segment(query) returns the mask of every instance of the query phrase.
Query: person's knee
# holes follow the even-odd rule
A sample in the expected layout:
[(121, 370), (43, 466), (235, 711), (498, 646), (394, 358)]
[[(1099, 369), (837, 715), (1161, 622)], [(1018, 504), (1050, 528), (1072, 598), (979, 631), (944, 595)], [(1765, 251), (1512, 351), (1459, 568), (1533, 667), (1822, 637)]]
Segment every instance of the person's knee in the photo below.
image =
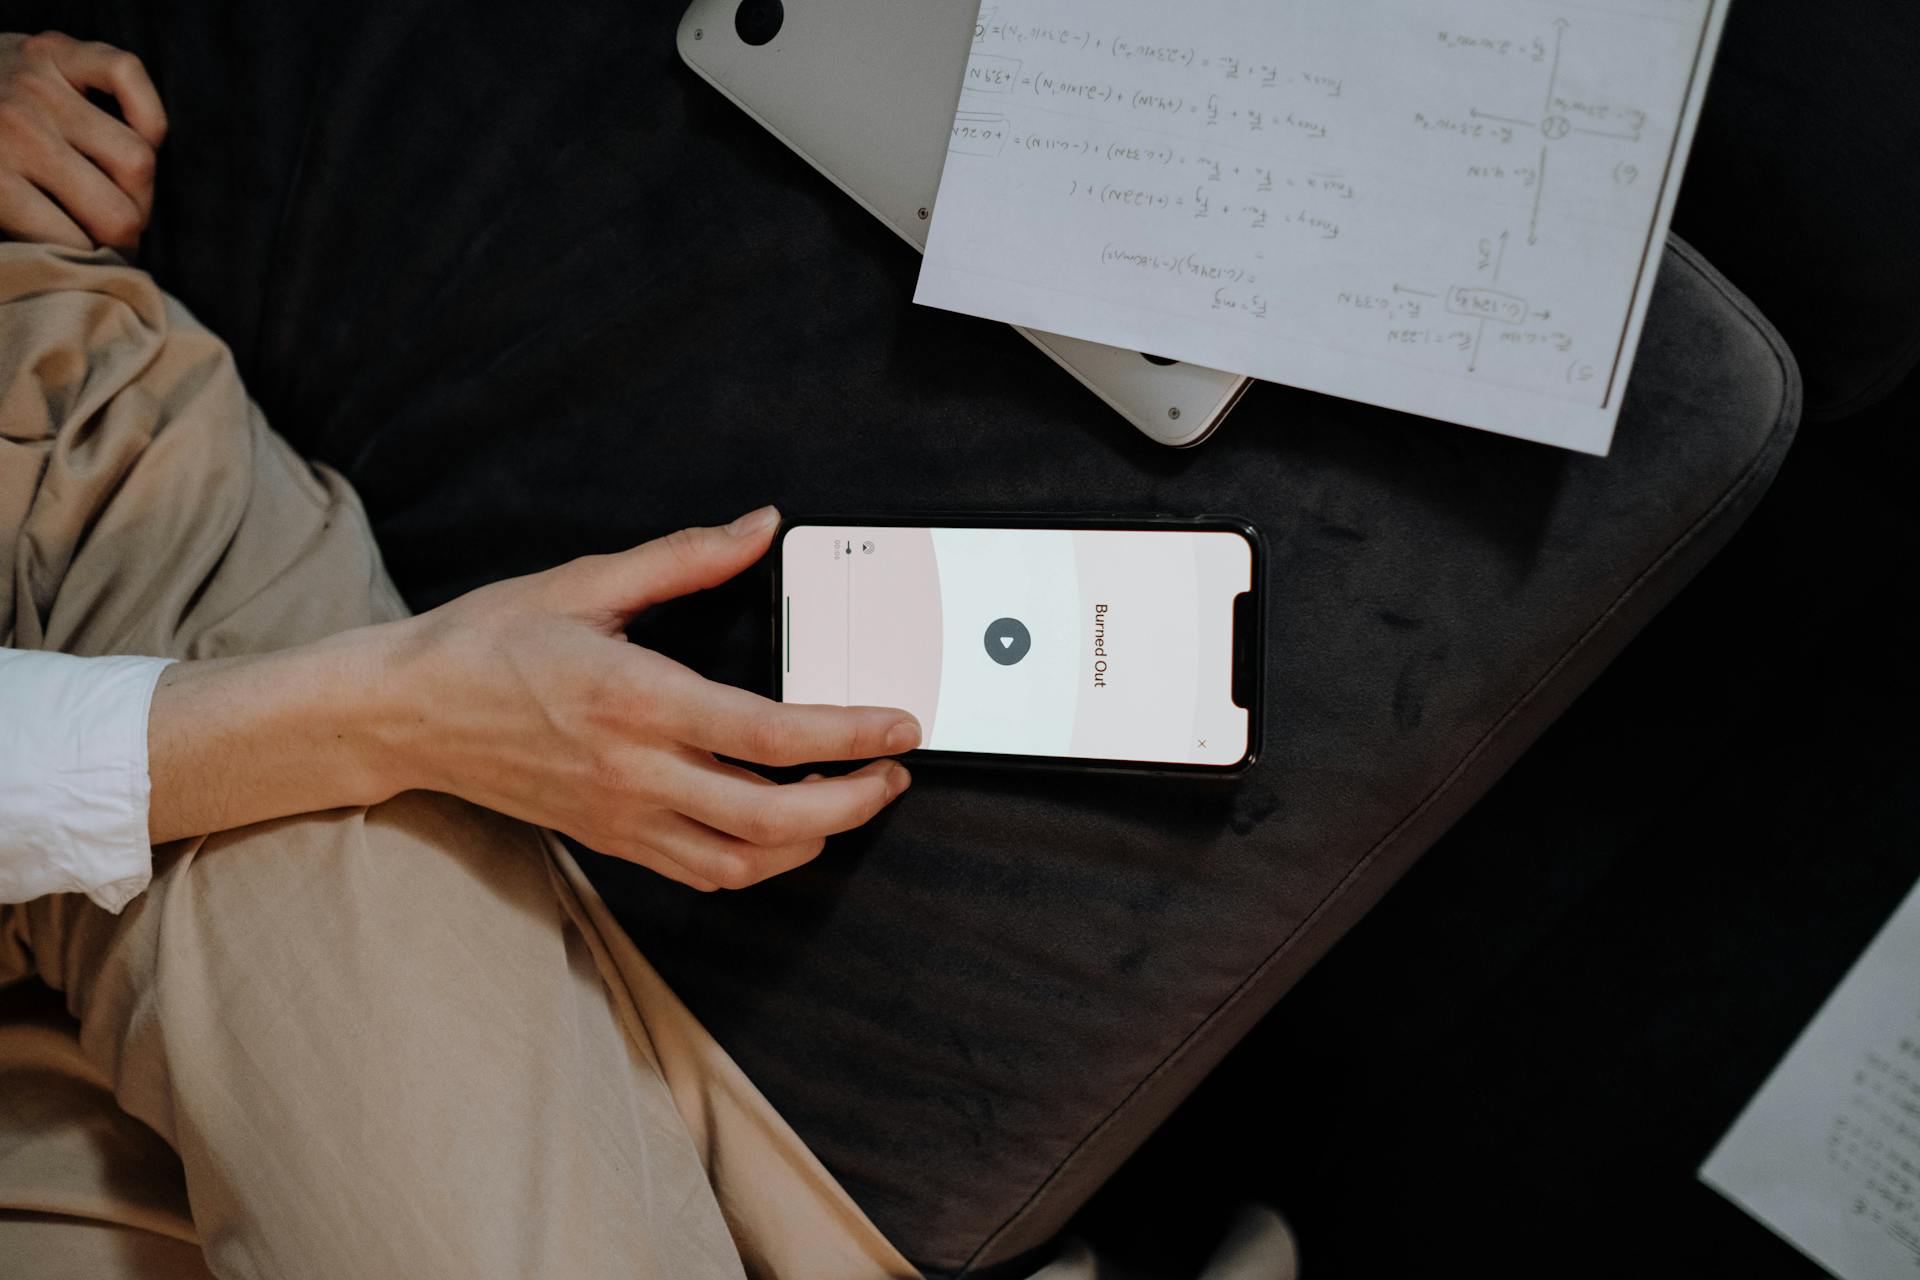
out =
[(236, 918), (274, 921), (287, 928), (325, 927), (329, 922), (348, 929), (393, 916), (472, 921), (476, 927), (493, 916), (530, 913), (545, 920), (556, 915), (541, 835), (526, 825), (441, 793), (407, 792), (377, 806), (300, 815), (209, 836), (156, 863), (154, 894), (169, 900), (164, 909), (215, 922)]

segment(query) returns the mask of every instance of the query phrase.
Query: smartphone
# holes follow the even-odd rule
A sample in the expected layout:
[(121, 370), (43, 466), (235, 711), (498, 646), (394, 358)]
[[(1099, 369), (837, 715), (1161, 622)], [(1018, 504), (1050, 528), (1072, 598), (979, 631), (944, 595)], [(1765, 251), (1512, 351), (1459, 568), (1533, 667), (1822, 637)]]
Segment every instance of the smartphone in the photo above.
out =
[(1260, 745), (1264, 551), (1260, 535), (1248, 522), (1230, 518), (941, 516), (792, 519), (781, 527), (775, 554), (775, 663), (778, 698), (795, 703), (899, 706), (915, 714), (922, 727), (921, 759), (1230, 775), (1251, 767)]

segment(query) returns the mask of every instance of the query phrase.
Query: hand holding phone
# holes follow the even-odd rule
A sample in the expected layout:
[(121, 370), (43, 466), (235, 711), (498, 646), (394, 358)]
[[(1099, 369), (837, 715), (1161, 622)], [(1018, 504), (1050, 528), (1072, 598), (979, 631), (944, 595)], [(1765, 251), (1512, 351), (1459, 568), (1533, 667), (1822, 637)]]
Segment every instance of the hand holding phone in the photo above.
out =
[[(908, 772), (887, 756), (919, 741), (919, 726), (895, 708), (787, 706), (707, 678), (664, 655), (628, 641), (627, 624), (640, 611), (731, 579), (764, 557), (778, 517), (767, 507), (727, 526), (686, 529), (616, 554), (585, 557), (546, 571), (485, 586), (425, 614), (358, 633), (376, 648), (366, 659), (343, 667), (337, 638), (317, 655), (328, 670), (372, 671), (378, 682), (331, 689), (331, 701), (371, 705), (370, 720), (353, 735), (379, 745), (377, 793), (327, 798), (326, 803), (372, 803), (411, 787), (449, 792), (496, 811), (567, 833), (595, 850), (634, 862), (699, 889), (743, 887), (806, 862), (820, 852), (825, 837), (866, 823), (906, 789)], [(832, 760), (873, 761), (843, 775), (777, 784), (733, 761), (785, 766)], [(261, 672), (269, 688), (289, 681)], [(248, 819), (301, 810), (283, 807)]]
[(1251, 766), (1259, 745), (1261, 545), (1251, 525), (1226, 518), (943, 517), (916, 521), (882, 518), (796, 520), (785, 525), (776, 544), (776, 663), (779, 694), (784, 702), (899, 706), (913, 713), (923, 728), (922, 758), (1231, 774)]

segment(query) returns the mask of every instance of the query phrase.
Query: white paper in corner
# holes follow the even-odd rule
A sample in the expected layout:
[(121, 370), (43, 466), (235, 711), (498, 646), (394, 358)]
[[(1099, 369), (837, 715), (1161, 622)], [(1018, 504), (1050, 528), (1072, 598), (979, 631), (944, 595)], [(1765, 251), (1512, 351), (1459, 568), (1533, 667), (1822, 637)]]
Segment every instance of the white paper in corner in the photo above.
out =
[(1727, 0), (1308, 0), (1284, 5), (1215, 0), (984, 0), (965, 76), (916, 297), (917, 302), (1178, 359), (1593, 453), (1609, 448)]
[(1699, 1172), (1702, 1179), (1842, 1280), (1914, 1280), (1920, 1276), (1920, 891), (1914, 889), (1785, 1056)]

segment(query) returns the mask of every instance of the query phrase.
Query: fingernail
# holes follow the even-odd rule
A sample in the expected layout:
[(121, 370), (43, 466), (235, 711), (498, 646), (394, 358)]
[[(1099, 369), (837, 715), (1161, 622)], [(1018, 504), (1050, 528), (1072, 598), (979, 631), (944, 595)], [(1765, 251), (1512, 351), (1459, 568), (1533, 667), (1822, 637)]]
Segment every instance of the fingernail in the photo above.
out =
[(911, 776), (904, 766), (895, 765), (890, 772), (889, 783), (889, 799), (895, 798), (907, 789), (911, 782)]
[(920, 743), (920, 729), (914, 721), (901, 721), (891, 728), (886, 739), (886, 753), (891, 754), (911, 750)]
[(763, 532), (776, 524), (779, 518), (779, 512), (775, 506), (767, 505), (739, 517), (732, 521), (727, 527), (728, 533), (739, 538)]

